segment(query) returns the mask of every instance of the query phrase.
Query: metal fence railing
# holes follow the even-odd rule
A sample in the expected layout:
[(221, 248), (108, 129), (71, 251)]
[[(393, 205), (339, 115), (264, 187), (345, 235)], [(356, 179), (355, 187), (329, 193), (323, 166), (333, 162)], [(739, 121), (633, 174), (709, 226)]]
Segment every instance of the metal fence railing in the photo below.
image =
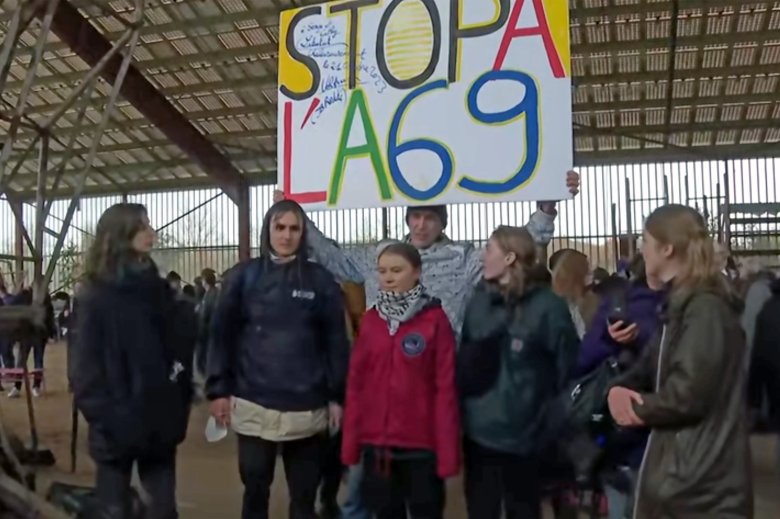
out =
[[(780, 159), (762, 159), (628, 165), (581, 168), (581, 194), (573, 200), (560, 203), (556, 236), (547, 252), (564, 247), (574, 248), (589, 254), (592, 264), (613, 268), (621, 250), (633, 242), (624, 237), (640, 233), (645, 216), (662, 203), (671, 202), (694, 206), (708, 218), (714, 235), (728, 241), (736, 253), (759, 252), (772, 259), (780, 247)], [(236, 207), (217, 189), (200, 190), (130, 195), (129, 201), (146, 204), (153, 224), (160, 230), (160, 244), (155, 256), (163, 271), (175, 270), (190, 281), (206, 266), (221, 272), (233, 265), (237, 257), (238, 216)], [(400, 238), (405, 234), (404, 208), (314, 211), (310, 217), (325, 234), (347, 247), (385, 238)], [(454, 240), (482, 244), (498, 224), (523, 225), (536, 207), (534, 203), (483, 203), (450, 206), (448, 234)], [(83, 198), (75, 218), (50, 289), (69, 285), (80, 262), (80, 254), (89, 244), (99, 216), (106, 208), (120, 200), (116, 197)], [(15, 224), (13, 216), (6, 203), (0, 204), (0, 272), (12, 270), (11, 258), (14, 254)], [(254, 248), (258, 246), (262, 217), (272, 202), (273, 186), (252, 187), (252, 240)], [(53, 203), (44, 245), (45, 256), (50, 255), (68, 201)], [(24, 211), (25, 224), (30, 232), (34, 232), (34, 206), (26, 205)]]

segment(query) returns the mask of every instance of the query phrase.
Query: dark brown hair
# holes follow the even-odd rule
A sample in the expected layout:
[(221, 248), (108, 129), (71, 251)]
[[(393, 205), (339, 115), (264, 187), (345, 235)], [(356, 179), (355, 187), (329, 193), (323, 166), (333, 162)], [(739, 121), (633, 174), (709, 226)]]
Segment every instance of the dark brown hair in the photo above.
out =
[(203, 283), (211, 287), (216, 286), (217, 280), (216, 273), (212, 268), (207, 268), (202, 271), (201, 276)]
[(399, 256), (403, 258), (414, 268), (421, 271), (422, 265), (422, 259), (416, 247), (408, 243), (402, 242), (398, 242), (387, 245), (382, 249), (377, 258), (377, 261), (386, 254), (391, 254)]
[(85, 276), (89, 281), (104, 280), (114, 280), (121, 276), (127, 266), (142, 259), (132, 246), (132, 241), (136, 235), (147, 227), (147, 208), (141, 204), (121, 203), (109, 208), (103, 213), (98, 222), (94, 241), (87, 253), (85, 264)]

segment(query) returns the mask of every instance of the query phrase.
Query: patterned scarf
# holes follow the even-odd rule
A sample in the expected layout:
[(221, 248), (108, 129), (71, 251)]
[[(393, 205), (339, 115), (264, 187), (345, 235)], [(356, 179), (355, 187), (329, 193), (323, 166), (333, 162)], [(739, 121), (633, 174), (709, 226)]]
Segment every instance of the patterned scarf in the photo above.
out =
[(379, 290), (376, 304), (375, 306), (381, 318), (387, 322), (391, 337), (396, 334), (401, 323), (408, 321), (421, 310), (430, 299), (422, 285), (418, 284), (408, 292), (398, 293)]

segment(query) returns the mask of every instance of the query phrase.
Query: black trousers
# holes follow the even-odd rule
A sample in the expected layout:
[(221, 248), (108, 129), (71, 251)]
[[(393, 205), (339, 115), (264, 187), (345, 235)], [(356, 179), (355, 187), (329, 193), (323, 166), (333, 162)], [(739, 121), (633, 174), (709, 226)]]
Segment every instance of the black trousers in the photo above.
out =
[(268, 519), (270, 488), (273, 481), (278, 450), (281, 449), (290, 498), (289, 519), (316, 519), (315, 506), (317, 492), (322, 472), (321, 468), (324, 452), (327, 447), (327, 434), (321, 434), (309, 438), (286, 442), (273, 442), (264, 440), (258, 437), (239, 435), (239, 469), (242, 482), (245, 487), (242, 510), (242, 519)]
[[(45, 348), (49, 339), (36, 339), (28, 343), (20, 343), (19, 348), (18, 359), (16, 363), (16, 368), (21, 368), (27, 364), (30, 351), (32, 351), (33, 355), (34, 368), (40, 370), (44, 369), (44, 364)], [(42, 381), (42, 377), (39, 373), (33, 376), (33, 388), (40, 388)], [(16, 388), (21, 390), (23, 384), (21, 381), (14, 384)]]
[(501, 519), (502, 505), (507, 519), (541, 519), (541, 489), (539, 473), (540, 462), (534, 458), (519, 456), (486, 448), (467, 439), (464, 444), (465, 468), (465, 493), (469, 519)]
[(134, 519), (131, 508), (131, 482), (133, 463), (137, 463), (138, 471), (141, 483), (149, 498), (145, 517), (149, 519), (178, 519), (175, 495), (176, 479), (175, 466), (176, 454), (175, 449), (165, 453), (159, 453), (140, 457), (136, 460), (125, 460), (110, 462), (97, 462), (96, 485), (96, 508), (93, 518), (98, 519)]
[(345, 469), (341, 462), (341, 450), (342, 434), (340, 433), (330, 437), (329, 436), (327, 450), (324, 456), (322, 470), (322, 476), (320, 488), (320, 503), (323, 509), (329, 511), (338, 509), (337, 497), (341, 484)]
[(362, 494), (367, 508), (373, 512), (378, 519), (442, 519), (445, 500), (444, 483), (436, 474), (436, 462), (434, 457), (412, 458), (404, 457), (404, 453), (394, 450), (388, 460), (378, 460), (376, 451), (369, 449), (364, 453), (363, 460), (364, 465)]

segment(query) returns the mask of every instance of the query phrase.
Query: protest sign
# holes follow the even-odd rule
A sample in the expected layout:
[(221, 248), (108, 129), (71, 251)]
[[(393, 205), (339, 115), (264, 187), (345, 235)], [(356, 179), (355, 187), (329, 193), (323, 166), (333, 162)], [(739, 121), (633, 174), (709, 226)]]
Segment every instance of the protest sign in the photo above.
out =
[(293, 9), (281, 12), (279, 41), (278, 180), (286, 195), (310, 208), (356, 208), (472, 202), (563, 199), (569, 196), (563, 178), (572, 165), (571, 95), (568, 0), (345, 0)]

